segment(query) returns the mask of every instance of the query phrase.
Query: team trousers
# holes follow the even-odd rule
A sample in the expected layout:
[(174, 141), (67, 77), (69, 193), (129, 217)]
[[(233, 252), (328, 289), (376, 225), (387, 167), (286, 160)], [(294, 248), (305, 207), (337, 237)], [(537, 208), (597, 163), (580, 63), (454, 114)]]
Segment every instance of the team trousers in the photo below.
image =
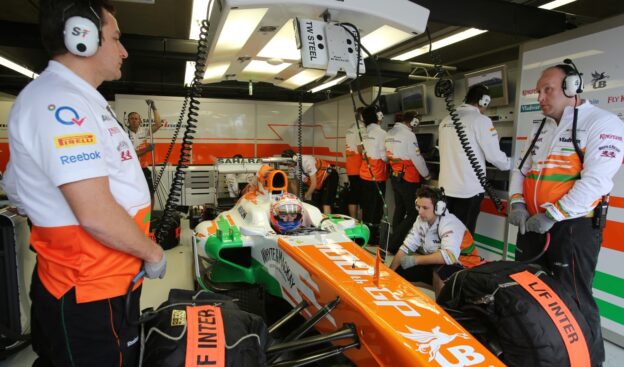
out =
[(420, 186), (420, 183), (413, 183), (392, 175), (391, 180), (394, 196), (395, 209), (393, 214), (392, 227), (392, 234), (389, 245), (389, 252), (394, 254), (399, 248), (415, 222), (417, 215), (415, 204), (416, 192)]
[[(33, 274), (30, 294), (32, 299), (31, 316), (31, 326), (32, 346), (38, 357), (32, 366), (39, 367), (90, 367), (94, 366), (101, 367), (137, 366), (140, 351), (139, 326), (130, 326), (125, 317), (123, 296), (86, 303), (76, 303), (75, 287), (58, 299), (49, 293), (40, 281), (36, 266)], [(130, 319), (137, 320), (139, 315), (140, 286), (131, 294)]]
[(458, 218), (467, 228), (471, 234), (475, 233), (477, 219), (480, 212), (480, 206), (484, 197), (483, 193), (467, 198), (446, 197), (447, 205), (448, 210)]
[(370, 228), (370, 238), (369, 243), (379, 245), (379, 225), (384, 212), (383, 199), (379, 194), (379, 189), (383, 195), (385, 195), (385, 189), (386, 185), (385, 181), (375, 181), (361, 180), (361, 191), (362, 197), (360, 205), (362, 209), (362, 220)]

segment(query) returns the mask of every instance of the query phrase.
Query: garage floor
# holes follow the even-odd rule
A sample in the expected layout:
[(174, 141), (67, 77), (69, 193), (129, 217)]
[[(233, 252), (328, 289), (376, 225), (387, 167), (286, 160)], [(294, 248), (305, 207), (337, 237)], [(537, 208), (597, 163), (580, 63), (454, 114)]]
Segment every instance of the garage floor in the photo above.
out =
[[(182, 228), (188, 228), (181, 232), (181, 245), (166, 251), (168, 266), (165, 278), (161, 280), (145, 280), (143, 290), (141, 301), (141, 309), (148, 307), (158, 307), (161, 303), (165, 301), (168, 295), (168, 290), (172, 288), (189, 289), (193, 288), (192, 260), (191, 237), (191, 232), (183, 219)], [(35, 353), (28, 347), (22, 351), (0, 362), (0, 367), (22, 367), (31, 366), (36, 357)], [(622, 360), (624, 360), (624, 349), (605, 340), (606, 360), (604, 367), (617, 367), (622, 366)], [(429, 296), (433, 296), (433, 292), (423, 289)], [(391, 261), (391, 258), (386, 261)]]

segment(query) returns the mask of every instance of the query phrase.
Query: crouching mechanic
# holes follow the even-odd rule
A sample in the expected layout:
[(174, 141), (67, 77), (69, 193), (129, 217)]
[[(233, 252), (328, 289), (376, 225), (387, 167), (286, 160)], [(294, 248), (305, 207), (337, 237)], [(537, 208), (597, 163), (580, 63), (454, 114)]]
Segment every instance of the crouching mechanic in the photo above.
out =
[[(32, 346), (38, 357), (34, 366), (137, 366), (140, 349), (139, 328), (127, 322), (138, 318), (141, 283), (137, 282), (130, 296), (129, 315), (124, 314), (124, 297), (133, 279), (144, 266), (147, 278), (164, 278), (166, 262), (162, 248), (147, 237), (150, 211), (149, 190), (132, 145), (103, 96), (96, 89), (102, 82), (120, 79), (122, 62), (128, 55), (120, 40), (120, 34), (110, 1), (40, 0), (41, 41), (52, 58), (46, 69), (19, 94), (10, 114), (8, 131), (11, 156), (3, 182), (4, 188), (9, 197), (33, 222), (29, 243), (37, 254), (37, 264), (33, 273), (30, 293)], [(87, 31), (78, 35), (63, 30), (77, 27)]]
[[(338, 185), (338, 174), (334, 166), (324, 160), (308, 155), (301, 155), (302, 173), (302, 179), (305, 186), (307, 186), (304, 196), (304, 200), (311, 202), (325, 214), (331, 214), (331, 206), (335, 199)], [(292, 158), (291, 166), (294, 166), (294, 170), (295, 178), (299, 175), (298, 156), (291, 150), (287, 150), (282, 153), (282, 157), (288, 158)], [(298, 194), (298, 185), (297, 178), (290, 181), (291, 188), (289, 189)]]
[(285, 234), (296, 230), (303, 224), (303, 205), (299, 199), (294, 195), (289, 193), (285, 193), (270, 205), (270, 224), (277, 234)]
[(416, 207), (418, 214), (416, 221), (393, 260), (390, 267), (407, 280), (414, 282), (420, 281), (432, 285), (436, 296), (437, 297), (445, 281), (454, 273), (464, 268), (470, 268), (482, 263), (483, 259), (479, 256), (471, 235), (463, 223), (455, 216), (446, 210), (443, 191), (428, 187), (422, 187), (417, 191)]

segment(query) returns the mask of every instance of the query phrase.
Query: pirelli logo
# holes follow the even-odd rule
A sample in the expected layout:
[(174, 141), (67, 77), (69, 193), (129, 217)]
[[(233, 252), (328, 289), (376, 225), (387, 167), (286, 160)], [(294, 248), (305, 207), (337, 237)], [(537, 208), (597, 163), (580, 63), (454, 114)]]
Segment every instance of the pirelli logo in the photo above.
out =
[(56, 148), (64, 148), (80, 146), (93, 145), (96, 143), (96, 135), (89, 133), (82, 134), (73, 134), (58, 136), (54, 136), (54, 141)]

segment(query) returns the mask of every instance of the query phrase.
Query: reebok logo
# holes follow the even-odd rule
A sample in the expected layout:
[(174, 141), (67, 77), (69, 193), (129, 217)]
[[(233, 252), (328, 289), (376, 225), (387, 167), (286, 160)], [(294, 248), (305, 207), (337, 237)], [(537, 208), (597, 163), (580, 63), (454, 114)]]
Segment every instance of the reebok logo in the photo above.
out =
[(63, 155), (59, 157), (61, 161), (62, 165), (71, 164), (79, 162), (92, 160), (101, 159), (101, 154), (98, 150), (94, 152), (88, 153), (85, 152), (74, 155)]

